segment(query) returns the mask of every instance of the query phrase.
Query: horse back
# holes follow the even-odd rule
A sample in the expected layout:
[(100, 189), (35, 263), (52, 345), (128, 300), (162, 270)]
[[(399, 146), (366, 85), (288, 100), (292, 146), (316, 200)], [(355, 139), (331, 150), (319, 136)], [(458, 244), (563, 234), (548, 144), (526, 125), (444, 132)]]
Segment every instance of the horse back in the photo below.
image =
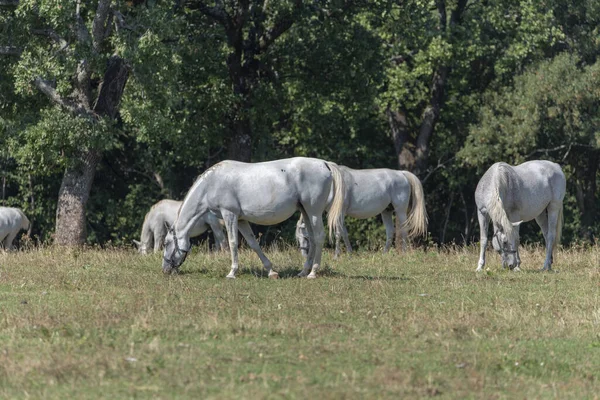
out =
[[(17, 231), (21, 229), (28, 229), (29, 221), (21, 210), (17, 208), (7, 207), (0, 207), (0, 233), (7, 233)], [(27, 227), (23, 228), (26, 223)]]

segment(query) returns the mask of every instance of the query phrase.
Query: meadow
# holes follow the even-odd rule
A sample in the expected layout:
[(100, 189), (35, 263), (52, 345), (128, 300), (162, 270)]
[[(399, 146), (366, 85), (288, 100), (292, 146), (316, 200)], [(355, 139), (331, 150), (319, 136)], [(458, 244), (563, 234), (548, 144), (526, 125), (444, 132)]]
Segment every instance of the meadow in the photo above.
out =
[(556, 273), (538, 273), (544, 259), (541, 247), (522, 248), (523, 272), (502, 270), (498, 256), (490, 252), (486, 272), (476, 273), (477, 247), (453, 248), (432, 251), (414, 250), (403, 253), (360, 252), (333, 260), (331, 253), (324, 254), (325, 266), (316, 280), (296, 279), (302, 260), (297, 250), (284, 246), (267, 252), (282, 277), (278, 280), (266, 279), (257, 256), (246, 249), (240, 254), (241, 267), (236, 280), (225, 280), (229, 267), (229, 254), (211, 254), (196, 246), (177, 276), (162, 276), (160, 254), (142, 257), (130, 249), (95, 249), (68, 251), (52, 247), (0, 254), (0, 398), (188, 398), (192, 399), (265, 398), (498, 398), (598, 398), (600, 394), (600, 247), (560, 250), (555, 256)]

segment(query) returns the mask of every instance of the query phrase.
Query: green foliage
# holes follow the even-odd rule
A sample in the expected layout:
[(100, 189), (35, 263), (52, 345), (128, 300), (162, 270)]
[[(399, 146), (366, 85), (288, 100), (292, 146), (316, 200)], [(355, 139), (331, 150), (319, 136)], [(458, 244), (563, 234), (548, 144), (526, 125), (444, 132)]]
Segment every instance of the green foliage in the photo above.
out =
[[(385, 111), (388, 107), (404, 112), (411, 135), (416, 135), (432, 94), (432, 79), (438, 66), (449, 68), (441, 112), (429, 149), (429, 164), (423, 175), (432, 241), (469, 241), (476, 233), (473, 191), (481, 173), (494, 161), (518, 162), (534, 158), (546, 158), (561, 162), (570, 180), (566, 201), (566, 239), (576, 241), (578, 228), (586, 221), (581, 212), (581, 182), (590, 152), (599, 149), (598, 119), (600, 6), (594, 0), (529, 0), (469, 1), (460, 19), (449, 24), (459, 1), (438, 2), (429, 0), (351, 2), (337, 1), (308, 2), (294, 12), (293, 1), (252, 3), (243, 39), (247, 45), (262, 21), (268, 31), (283, 15), (295, 21), (289, 30), (251, 60), (259, 65), (244, 110), (238, 110), (242, 95), (234, 92), (228, 65), (233, 48), (222, 26), (201, 12), (194, 2), (114, 1), (108, 36), (97, 53), (79, 41), (73, 29), (76, 1), (22, 0), (17, 7), (0, 7), (0, 45), (21, 50), (21, 54), (0, 55), (0, 174), (6, 178), (5, 204), (20, 205), (35, 217), (34, 233), (46, 239), (51, 235), (61, 174), (79, 150), (93, 148), (104, 152), (89, 202), (89, 243), (126, 243), (138, 234), (146, 209), (161, 198), (182, 198), (197, 175), (225, 157), (233, 119), (247, 116), (253, 133), (253, 160), (258, 161), (295, 156), (321, 157), (355, 168), (397, 168), (397, 156)], [(94, 96), (104, 75), (107, 58), (116, 53), (125, 58), (131, 69), (116, 121), (77, 119), (53, 105), (32, 82), (40, 75), (67, 101), (77, 97), (74, 78), (81, 59), (89, 60)], [(382, 245), (384, 236), (380, 219), (347, 221), (353, 243), (368, 247)], [(294, 220), (278, 227), (259, 229), (262, 243), (293, 238)], [(98, 1), (81, 2), (80, 15), (89, 31)], [(524, 227), (527, 240), (540, 240), (538, 229)], [(232, 16), (236, 2), (224, 2), (225, 10)], [(440, 18), (438, 6), (445, 4), (446, 24)]]

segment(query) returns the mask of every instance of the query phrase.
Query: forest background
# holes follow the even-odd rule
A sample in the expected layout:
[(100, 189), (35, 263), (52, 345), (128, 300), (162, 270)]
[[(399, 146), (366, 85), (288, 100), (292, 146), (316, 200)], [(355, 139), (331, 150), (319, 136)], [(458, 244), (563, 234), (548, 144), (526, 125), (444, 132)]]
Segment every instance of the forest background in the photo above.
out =
[[(496, 160), (514, 164), (533, 159), (547, 159), (560, 163), (567, 177), (563, 244), (591, 244), (600, 232), (598, 191), (600, 155), (600, 2), (593, 0), (310, 0), (140, 1), (0, 0), (0, 205), (21, 207), (33, 223), (29, 233), (34, 241), (64, 244), (129, 245), (139, 234), (144, 216), (152, 204), (163, 198), (181, 199), (199, 174), (224, 158), (255, 162), (297, 156), (318, 157), (354, 168), (389, 168), (411, 170), (424, 184), (429, 221), (428, 244), (468, 243), (479, 235), (473, 194), (480, 175)], [(367, 247), (383, 244), (384, 231), (380, 220), (347, 220), (352, 242)], [(261, 243), (293, 239), (293, 220), (276, 227), (259, 227)], [(537, 226), (532, 222), (522, 227), (523, 240), (543, 240)]]

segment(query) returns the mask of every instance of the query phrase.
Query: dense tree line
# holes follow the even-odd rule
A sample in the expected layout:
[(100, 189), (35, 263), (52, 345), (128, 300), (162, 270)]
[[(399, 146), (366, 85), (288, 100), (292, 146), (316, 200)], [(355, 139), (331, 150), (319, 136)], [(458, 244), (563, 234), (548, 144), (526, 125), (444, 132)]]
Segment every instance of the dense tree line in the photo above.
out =
[[(411, 170), (424, 181), (431, 243), (468, 242), (476, 235), (476, 216), (473, 195), (479, 176), (495, 161), (517, 163), (530, 159), (548, 159), (561, 163), (568, 179), (563, 243), (592, 242), (600, 230), (598, 188), (600, 155), (600, 5), (594, 0), (494, 0), (303, 0), (144, 1), (0, 0), (0, 204), (21, 206), (32, 222), (31, 236), (61, 244), (87, 243), (126, 243), (138, 236), (145, 212), (161, 198), (181, 198), (199, 173), (226, 158), (253, 162), (295, 156), (319, 157), (355, 168), (385, 167)], [(349, 221), (350, 239), (363, 245), (382, 243), (383, 229), (377, 221)], [(292, 223), (263, 230), (262, 241), (291, 237)], [(527, 223), (522, 232), (526, 238), (541, 239), (537, 227)]]

